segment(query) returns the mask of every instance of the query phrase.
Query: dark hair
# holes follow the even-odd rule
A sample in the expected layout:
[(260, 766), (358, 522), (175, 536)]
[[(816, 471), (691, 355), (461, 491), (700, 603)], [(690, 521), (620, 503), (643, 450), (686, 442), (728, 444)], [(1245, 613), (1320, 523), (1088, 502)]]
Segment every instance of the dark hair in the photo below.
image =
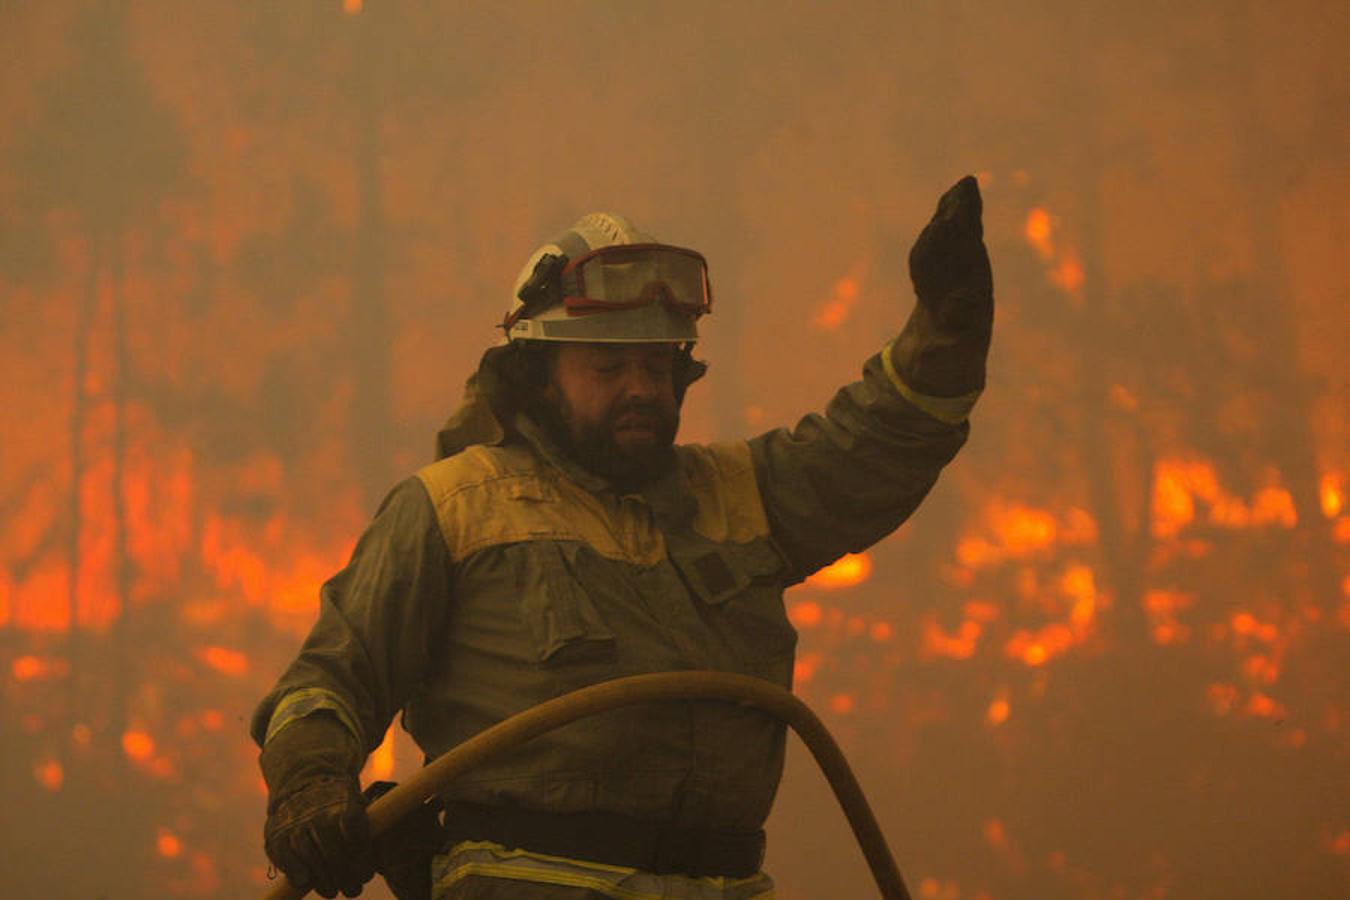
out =
[[(543, 341), (514, 341), (506, 345), (491, 348), (484, 353), (479, 368), (480, 383), (498, 421), (507, 427), (522, 410), (538, 420), (546, 389), (554, 377), (559, 349), (558, 343)], [(676, 402), (681, 405), (689, 386), (704, 375), (707, 369), (707, 363), (692, 357), (693, 343), (685, 343), (676, 347), (673, 361), (672, 380)]]

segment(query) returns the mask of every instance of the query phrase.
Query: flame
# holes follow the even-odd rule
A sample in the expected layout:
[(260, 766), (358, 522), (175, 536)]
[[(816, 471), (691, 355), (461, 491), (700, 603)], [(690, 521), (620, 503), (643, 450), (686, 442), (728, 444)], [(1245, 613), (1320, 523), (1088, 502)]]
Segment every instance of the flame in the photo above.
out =
[(859, 278), (852, 276), (847, 276), (835, 282), (830, 299), (823, 304), (817, 312), (811, 324), (822, 330), (836, 330), (846, 321), (859, 296)]
[(983, 630), (982, 625), (978, 622), (967, 619), (962, 621), (953, 634), (948, 634), (938, 623), (935, 615), (930, 614), (921, 621), (921, 638), (920, 655), (924, 658), (942, 657), (960, 660), (969, 659), (974, 655)]
[(868, 579), (872, 570), (872, 562), (867, 553), (849, 553), (832, 564), (818, 571), (807, 579), (806, 583), (815, 587), (831, 590), (852, 587), (862, 583)]
[(855, 704), (854, 698), (850, 694), (840, 693), (832, 696), (829, 701), (829, 708), (835, 713), (841, 715), (847, 715), (853, 711)]
[(1041, 666), (1052, 658), (1061, 654), (1078, 642), (1074, 632), (1069, 626), (1055, 622), (1036, 629), (1020, 629), (1005, 643), (1004, 651), (1007, 656), (1018, 660), (1031, 667)]
[(1339, 474), (1327, 473), (1321, 477), (1319, 484), (1319, 496), (1321, 508), (1325, 518), (1334, 519), (1340, 515), (1344, 507), (1344, 488)]
[(121, 743), (125, 754), (135, 762), (147, 762), (153, 757), (155, 750), (155, 742), (151, 736), (143, 731), (129, 730), (123, 734)]
[(789, 618), (793, 625), (799, 629), (816, 627), (820, 625), (823, 619), (823, 611), (819, 604), (813, 601), (798, 601), (789, 608)]
[(382, 742), (371, 755), (368, 761), (368, 770), (373, 780), (387, 780), (393, 775), (395, 767), (395, 725), (391, 723)]
[(1050, 282), (1068, 294), (1076, 303), (1081, 302), (1081, 290), (1085, 282), (1085, 270), (1074, 248), (1056, 240), (1057, 220), (1046, 208), (1036, 207), (1029, 211), (1023, 225), (1023, 236), (1047, 267), (1047, 276)]
[(1184, 641), (1190, 636), (1190, 628), (1177, 622), (1178, 613), (1192, 606), (1195, 600), (1194, 595), (1184, 592), (1161, 589), (1154, 589), (1145, 593), (1142, 602), (1151, 626), (1151, 636), (1156, 644), (1167, 645)]
[(959, 540), (955, 551), (958, 564), (968, 569), (984, 568), (1012, 559), (1028, 558), (1058, 545), (1065, 546), (1091, 544), (1097, 540), (1097, 525), (1091, 515), (1081, 508), (1071, 507), (1058, 516), (1049, 510), (995, 499), (981, 512), (983, 534), (972, 534)]
[(216, 671), (228, 676), (235, 677), (241, 676), (247, 673), (249, 669), (249, 660), (243, 653), (217, 646), (210, 646), (197, 649), (196, 655), (204, 663)]
[(794, 664), (794, 683), (801, 685), (811, 682), (822, 661), (822, 655), (817, 652), (809, 652), (798, 656)]
[(182, 851), (181, 841), (171, 832), (165, 828), (159, 828), (156, 843), (157, 852), (163, 857), (172, 859), (180, 855)]
[(14, 659), (11, 664), (11, 671), (14, 679), (19, 682), (24, 682), (36, 680), (63, 677), (68, 674), (69, 666), (65, 659), (24, 655)]
[(1273, 484), (1259, 489), (1249, 503), (1228, 493), (1219, 483), (1217, 474), (1212, 464), (1204, 460), (1164, 459), (1155, 464), (1152, 500), (1152, 534), (1161, 539), (1174, 537), (1197, 519), (1197, 501), (1209, 507), (1208, 522), (1219, 527), (1236, 529), (1276, 525), (1288, 529), (1297, 524), (1297, 514), (1290, 494), (1285, 488)]
[(59, 791), (63, 785), (64, 779), (64, 771), (62, 765), (54, 760), (44, 760), (36, 765), (33, 770), (35, 779), (47, 790), (53, 792)]
[(362, 12), (363, 8), (363, 0), (343, 0), (343, 12), (348, 15), (356, 15)]
[(1001, 690), (994, 700), (990, 702), (985, 715), (986, 721), (990, 726), (997, 727), (1009, 719), (1011, 711), (1010, 703), (1007, 698), (1005, 690)]
[(1043, 260), (1050, 260), (1054, 257), (1053, 228), (1053, 223), (1051, 215), (1046, 209), (1038, 207), (1030, 210), (1024, 223), (1023, 232), (1025, 239), (1037, 252)]

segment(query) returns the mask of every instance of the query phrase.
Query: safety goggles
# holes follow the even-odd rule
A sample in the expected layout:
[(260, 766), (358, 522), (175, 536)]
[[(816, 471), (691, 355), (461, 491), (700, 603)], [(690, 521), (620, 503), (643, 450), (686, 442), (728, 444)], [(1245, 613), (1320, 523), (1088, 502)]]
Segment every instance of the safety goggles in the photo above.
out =
[(594, 250), (566, 263), (561, 274), (563, 303), (569, 315), (576, 316), (636, 308), (660, 302), (671, 309), (696, 318), (710, 311), (712, 298), (705, 257), (696, 251), (662, 244), (647, 243), (608, 246)]

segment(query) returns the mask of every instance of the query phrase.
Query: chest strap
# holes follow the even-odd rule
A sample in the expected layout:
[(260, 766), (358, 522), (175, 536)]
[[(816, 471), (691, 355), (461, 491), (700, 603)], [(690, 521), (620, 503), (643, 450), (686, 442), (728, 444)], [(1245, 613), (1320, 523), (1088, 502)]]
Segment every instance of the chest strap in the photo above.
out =
[(512, 849), (632, 868), (655, 874), (681, 874), (693, 877), (716, 876), (743, 878), (756, 874), (762, 866), (765, 847), (765, 831), (728, 831), (679, 827), (643, 822), (622, 816), (601, 812), (557, 813), (447, 801), (444, 819), (448, 847), (465, 840), (488, 841)]

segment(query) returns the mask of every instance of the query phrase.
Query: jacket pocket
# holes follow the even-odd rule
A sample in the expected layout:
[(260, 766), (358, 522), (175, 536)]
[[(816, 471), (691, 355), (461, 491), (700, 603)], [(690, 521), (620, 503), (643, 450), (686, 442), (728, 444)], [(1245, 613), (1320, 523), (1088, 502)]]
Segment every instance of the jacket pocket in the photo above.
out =
[(559, 543), (542, 541), (532, 544), (529, 549), (521, 598), (521, 613), (531, 636), (537, 661), (545, 666), (556, 667), (571, 663), (613, 661), (616, 656), (616, 638), (601, 618), (593, 602), (579, 583), (572, 563), (576, 548)]
[(709, 609), (709, 618), (731, 643), (746, 669), (779, 682), (784, 680), (783, 660), (787, 660), (787, 673), (797, 641), (797, 634), (787, 617), (782, 595), (787, 564), (770, 539), (761, 537), (742, 544), (723, 544), (700, 540), (671, 548), (671, 557), (689, 588)]

